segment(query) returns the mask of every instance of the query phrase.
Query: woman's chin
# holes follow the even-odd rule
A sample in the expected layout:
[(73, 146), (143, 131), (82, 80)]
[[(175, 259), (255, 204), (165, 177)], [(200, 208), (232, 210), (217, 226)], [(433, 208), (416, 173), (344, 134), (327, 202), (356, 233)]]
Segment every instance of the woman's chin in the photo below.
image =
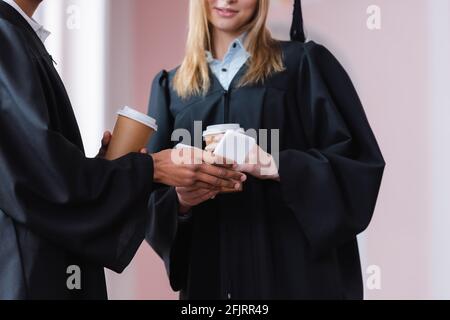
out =
[(238, 33), (241, 28), (240, 25), (234, 23), (224, 22), (222, 23), (220, 23), (214, 26), (216, 29), (221, 31), (222, 32), (227, 33), (234, 34)]

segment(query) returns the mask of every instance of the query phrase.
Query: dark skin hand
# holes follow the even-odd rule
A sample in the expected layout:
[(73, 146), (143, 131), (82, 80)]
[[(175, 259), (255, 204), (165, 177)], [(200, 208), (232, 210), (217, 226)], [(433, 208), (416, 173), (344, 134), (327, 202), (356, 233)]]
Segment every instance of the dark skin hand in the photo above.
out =
[(232, 188), (239, 190), (242, 182), (246, 180), (246, 175), (226, 167), (221, 167), (205, 163), (196, 164), (195, 162), (192, 164), (178, 164), (174, 163), (172, 156), (173, 149), (168, 149), (152, 155), (154, 162), (154, 179), (156, 182), (163, 183), (170, 186), (192, 188), (200, 188), (215, 189), (223, 187)]
[[(209, 153), (199, 154), (198, 157), (204, 157), (198, 162), (192, 161), (192, 164), (178, 164), (173, 161), (172, 153), (173, 149), (168, 149), (151, 155), (154, 162), (154, 182), (161, 183), (170, 186), (197, 189), (201, 188), (210, 190), (212, 193), (223, 187), (240, 189), (241, 185), (246, 179), (246, 175), (239, 172), (234, 171), (231, 166), (218, 166), (211, 164), (214, 160)], [(112, 137), (111, 132), (106, 131), (103, 136), (100, 149), (97, 158), (104, 158)], [(148, 154), (147, 148), (143, 148), (140, 152), (144, 154)], [(203, 163), (203, 158), (207, 158), (210, 164)]]
[(106, 154), (109, 144), (111, 140), (112, 136), (111, 132), (107, 131), (105, 131), (101, 142), (101, 146), (97, 155), (96, 158), (104, 158)]
[[(187, 214), (192, 208), (204, 202), (214, 198), (221, 192), (223, 185), (212, 185), (201, 181), (190, 186), (177, 186), (176, 190), (178, 198), (179, 208), (179, 214)], [(230, 186), (233, 182), (235, 185), (231, 187), (239, 191), (241, 188), (242, 183), (246, 181), (247, 177), (243, 174), (236, 171), (233, 164), (226, 164), (210, 152), (204, 151), (197, 148), (188, 147), (182, 149), (183, 156), (187, 151), (187, 157), (185, 159), (191, 163), (195, 163), (195, 160), (201, 159), (202, 166), (213, 169), (218, 172), (222, 172), (222, 177), (227, 171), (230, 175), (226, 179)]]

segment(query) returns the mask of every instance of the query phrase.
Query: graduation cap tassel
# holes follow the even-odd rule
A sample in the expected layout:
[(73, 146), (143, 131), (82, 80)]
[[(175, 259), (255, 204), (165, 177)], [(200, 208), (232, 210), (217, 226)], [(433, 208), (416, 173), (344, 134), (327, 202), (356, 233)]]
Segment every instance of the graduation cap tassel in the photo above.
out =
[(302, 11), (301, 0), (295, 0), (294, 4), (294, 8), (293, 19), (290, 34), (292, 42), (293, 41), (305, 42), (306, 39), (305, 36), (303, 25), (303, 18)]

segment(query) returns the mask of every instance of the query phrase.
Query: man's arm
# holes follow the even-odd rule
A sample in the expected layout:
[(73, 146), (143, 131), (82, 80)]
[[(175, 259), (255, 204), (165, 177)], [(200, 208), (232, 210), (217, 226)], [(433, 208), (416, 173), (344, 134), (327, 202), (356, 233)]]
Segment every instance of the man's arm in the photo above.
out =
[(17, 223), (25, 225), (31, 230), (65, 249), (118, 272), (122, 271), (134, 255), (144, 237), (148, 198), (151, 192), (153, 175), (153, 162), (150, 156), (143, 154), (132, 154), (113, 162), (100, 159), (87, 159), (81, 150), (57, 132), (51, 130), (46, 101), (37, 69), (18, 30), (7, 22), (0, 20), (0, 110), (0, 208)]

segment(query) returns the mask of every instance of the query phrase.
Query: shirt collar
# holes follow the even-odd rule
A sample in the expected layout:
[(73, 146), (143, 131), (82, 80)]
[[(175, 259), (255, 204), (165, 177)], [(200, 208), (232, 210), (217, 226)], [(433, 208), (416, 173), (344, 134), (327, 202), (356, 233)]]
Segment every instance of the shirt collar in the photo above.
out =
[(14, 0), (2, 0), (6, 3), (13, 7), (28, 23), (36, 33), (39, 38), (43, 43), (47, 39), (50, 34), (50, 32), (48, 31), (41, 25), (32, 18), (29, 17), (20, 7)]
[[(237, 38), (231, 43), (225, 56), (225, 57), (230, 54), (232, 50), (242, 50), (246, 55), (250, 56), (246, 49), (244, 44), (247, 34), (248, 33), (243, 33), (242, 35)], [(207, 61), (209, 64), (213, 62), (218, 61), (213, 57), (212, 52), (206, 50), (206, 57)]]

